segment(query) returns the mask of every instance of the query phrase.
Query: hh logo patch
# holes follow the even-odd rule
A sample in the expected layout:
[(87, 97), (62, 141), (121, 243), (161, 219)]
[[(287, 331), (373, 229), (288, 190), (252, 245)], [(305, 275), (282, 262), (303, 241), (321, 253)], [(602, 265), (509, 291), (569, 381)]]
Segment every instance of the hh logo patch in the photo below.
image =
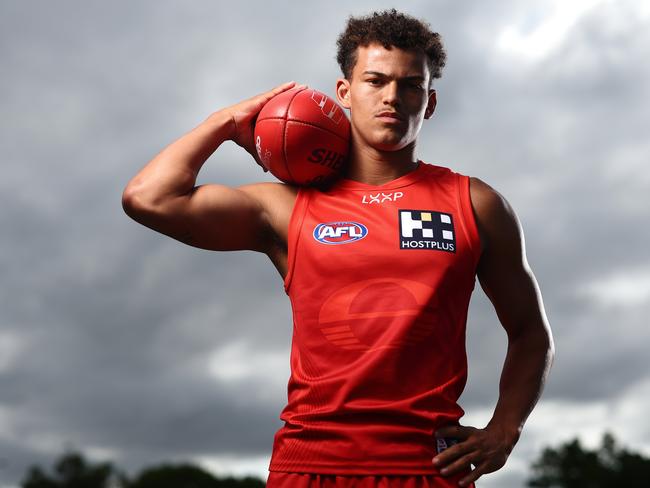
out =
[(430, 249), (451, 252), (455, 252), (456, 248), (454, 222), (451, 214), (434, 211), (424, 210), (399, 210), (400, 232), (400, 249)]

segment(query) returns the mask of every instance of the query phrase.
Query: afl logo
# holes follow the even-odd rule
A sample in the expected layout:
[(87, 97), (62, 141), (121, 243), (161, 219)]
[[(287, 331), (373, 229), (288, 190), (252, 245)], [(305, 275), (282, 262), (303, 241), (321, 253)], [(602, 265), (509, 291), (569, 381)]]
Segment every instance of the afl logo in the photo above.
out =
[(313, 235), (314, 239), (324, 244), (345, 244), (360, 240), (366, 236), (368, 232), (367, 228), (362, 224), (355, 222), (332, 222), (330, 223), (320, 223), (314, 228)]

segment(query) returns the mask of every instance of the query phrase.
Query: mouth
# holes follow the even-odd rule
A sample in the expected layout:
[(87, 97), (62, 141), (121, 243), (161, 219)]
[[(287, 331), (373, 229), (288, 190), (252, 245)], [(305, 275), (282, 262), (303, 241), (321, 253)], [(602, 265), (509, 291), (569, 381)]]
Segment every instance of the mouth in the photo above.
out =
[(388, 111), (384, 111), (376, 115), (376, 116), (382, 123), (390, 125), (401, 125), (404, 121), (404, 117), (399, 114), (400, 113)]
[(387, 111), (383, 112), (379, 112), (376, 117), (390, 117), (390, 118), (402, 120), (403, 117), (397, 112), (394, 112)]

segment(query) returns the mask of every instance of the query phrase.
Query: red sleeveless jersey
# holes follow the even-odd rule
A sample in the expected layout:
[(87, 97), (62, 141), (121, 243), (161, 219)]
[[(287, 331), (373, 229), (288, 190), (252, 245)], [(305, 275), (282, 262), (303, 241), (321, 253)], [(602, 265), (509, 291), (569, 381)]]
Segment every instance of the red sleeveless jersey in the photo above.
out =
[(467, 312), (480, 252), (480, 243), (469, 196), (469, 178), (445, 168), (420, 161), (415, 170), (379, 187), (342, 178), (328, 190), (300, 187), (290, 221), (288, 237), (288, 270), (284, 285), (292, 305), (294, 323), (288, 389), (288, 403), (279, 416), (285, 423), (275, 435), (269, 471), (342, 474), (439, 474), (431, 461), (436, 453), (435, 429), (457, 422), (464, 413), (457, 401), (464, 388), (467, 375), (465, 336)]

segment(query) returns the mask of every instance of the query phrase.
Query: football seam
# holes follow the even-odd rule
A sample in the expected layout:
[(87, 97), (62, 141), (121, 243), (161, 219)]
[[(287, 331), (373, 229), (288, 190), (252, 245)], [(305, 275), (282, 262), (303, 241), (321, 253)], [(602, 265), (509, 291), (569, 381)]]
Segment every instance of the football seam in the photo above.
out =
[[(285, 117), (267, 117), (258, 122), (269, 120), (283, 120), (286, 122), (295, 122), (304, 125), (317, 128), (329, 133), (345, 141), (348, 139), (328, 129), (323, 127), (306, 121), (294, 119), (288, 119)], [(285, 126), (285, 135), (286, 137), (286, 123)], [(283, 148), (284, 150), (284, 145)]]
[(296, 91), (296, 92), (287, 103), (287, 109), (284, 116), (279, 119), (284, 120), (282, 148), (283, 152), (283, 160), (287, 173), (292, 181), (295, 181), (294, 177), (291, 172), (289, 168), (288, 160), (287, 155), (287, 126), (289, 111), (293, 102), (299, 93), (301, 93), (305, 89)]

